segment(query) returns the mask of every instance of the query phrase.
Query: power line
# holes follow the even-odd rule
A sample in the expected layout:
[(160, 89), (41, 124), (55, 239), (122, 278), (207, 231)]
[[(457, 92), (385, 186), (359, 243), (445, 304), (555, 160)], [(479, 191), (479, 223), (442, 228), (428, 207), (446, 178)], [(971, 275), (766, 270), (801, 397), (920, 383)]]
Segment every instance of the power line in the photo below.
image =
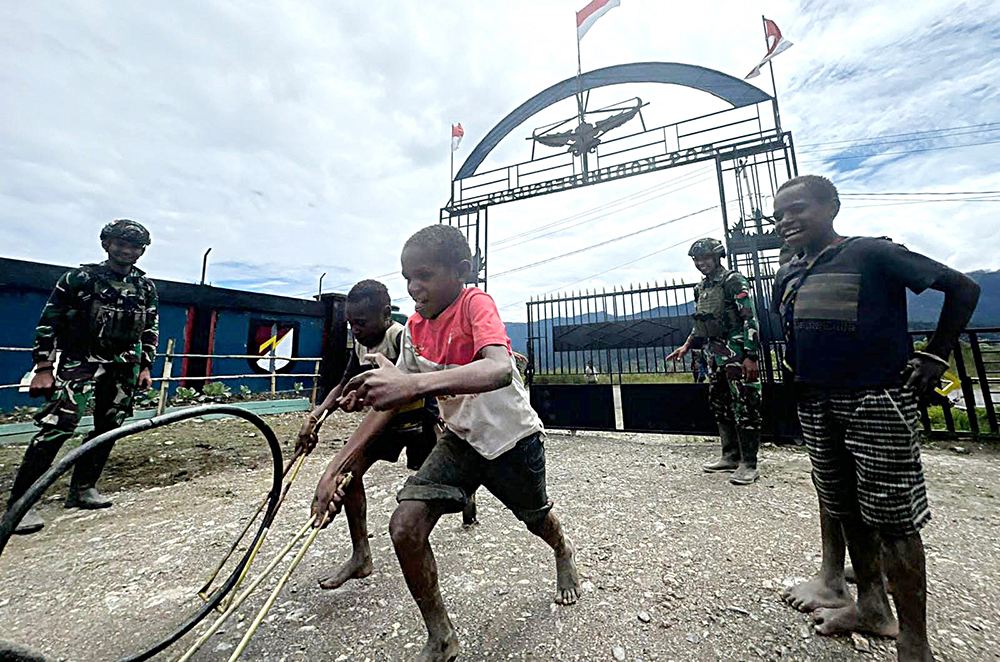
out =
[(880, 207), (906, 205), (923, 204), (946, 202), (1000, 202), (1000, 197), (995, 198), (971, 199), (951, 200), (947, 199), (939, 200), (908, 201), (886, 202), (881, 202), (876, 204), (860, 205), (846, 205), (843, 209), (858, 209), (872, 207)]
[(812, 163), (850, 159), (865, 159), (883, 156), (912, 154), (931, 151), (996, 144), (1000, 143), (1000, 140), (996, 140), (956, 145), (951, 145), (903, 151), (887, 152), (878, 152), (869, 154), (832, 157), (828, 157), (803, 161), (800, 163)]
[(632, 204), (594, 217), (559, 229), (554, 231), (533, 237), (493, 250), (494, 253), (518, 246), (580, 226), (641, 205), (677, 192), (708, 180), (711, 176), (707, 176), (676, 189), (654, 196), (645, 200), (641, 200)]
[(839, 193), (839, 197), (854, 196), (915, 196), (939, 196), (962, 195), (977, 195), (1000, 194), (1000, 190), (992, 190), (988, 191), (958, 191), (936, 192), (885, 192), (855, 193)]
[(578, 249), (542, 260), (510, 269), (493, 275), (493, 279), (506, 275), (539, 266), (567, 257), (623, 240), (656, 229), (660, 228), (672, 223), (718, 208), (721, 205), (714, 205), (646, 228), (622, 235)]
[[(876, 141), (886, 138), (894, 138), (899, 137), (925, 135), (935, 133), (940, 133), (970, 129), (1000, 126), (1000, 122), (991, 122), (978, 124), (961, 126), (949, 128), (900, 133), (896, 134), (886, 134), (871, 137), (825, 141), (816, 143), (801, 144), (799, 147), (809, 147), (867, 141)], [(933, 136), (936, 137), (948, 137), (946, 136)]]
[[(556, 292), (616, 270), (677, 247), (692, 241), (703, 236), (703, 232), (671, 245), (623, 263), (573, 282), (561, 285), (560, 287), (533, 296), (542, 296)], [(523, 304), (531, 299), (529, 298), (499, 307), (502, 310)]]
[(885, 145), (926, 141), (1000, 131), (1000, 127), (990, 129), (981, 129), (943, 135), (938, 135), (922, 137), (907, 138), (896, 140), (877, 140), (841, 146), (828, 146), (804, 150), (803, 153), (812, 153), (828, 151), (840, 151), (852, 149), (862, 149), (872, 147), (879, 147)]
[(709, 168), (705, 168), (699, 171), (693, 172), (639, 191), (587, 210), (553, 222), (540, 226), (531, 230), (506, 237), (495, 242), (495, 247), (504, 245), (544, 231), (563, 224), (609, 208), (671, 185), (693, 177), (703, 175), (708, 172)]

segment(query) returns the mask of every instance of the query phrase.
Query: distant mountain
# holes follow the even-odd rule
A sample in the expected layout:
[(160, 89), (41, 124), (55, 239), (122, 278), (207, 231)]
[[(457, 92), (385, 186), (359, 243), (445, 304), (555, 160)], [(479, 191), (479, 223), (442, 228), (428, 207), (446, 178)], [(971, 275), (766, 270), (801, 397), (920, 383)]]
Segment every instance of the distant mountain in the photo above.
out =
[[(1000, 271), (974, 271), (966, 274), (981, 286), (980, 299), (970, 325), (972, 327), (1000, 327)], [(908, 315), (911, 328), (932, 328), (937, 322), (943, 302), (943, 293), (928, 290), (918, 296), (908, 291)]]

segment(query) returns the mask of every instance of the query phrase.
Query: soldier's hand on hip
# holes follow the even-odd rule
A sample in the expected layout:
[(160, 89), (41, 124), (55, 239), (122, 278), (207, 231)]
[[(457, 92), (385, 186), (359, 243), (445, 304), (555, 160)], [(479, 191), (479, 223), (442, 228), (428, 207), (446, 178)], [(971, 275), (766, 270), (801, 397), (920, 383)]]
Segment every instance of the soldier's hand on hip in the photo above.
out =
[(758, 362), (750, 358), (745, 358), (742, 365), (744, 381), (749, 382), (755, 382), (759, 380), (759, 369)]
[(48, 369), (41, 372), (36, 372), (29, 386), (29, 397), (46, 397), (55, 390), (55, 382), (52, 370)]
[(140, 390), (149, 390), (152, 386), (152, 380), (149, 368), (144, 368), (139, 372), (137, 384)]

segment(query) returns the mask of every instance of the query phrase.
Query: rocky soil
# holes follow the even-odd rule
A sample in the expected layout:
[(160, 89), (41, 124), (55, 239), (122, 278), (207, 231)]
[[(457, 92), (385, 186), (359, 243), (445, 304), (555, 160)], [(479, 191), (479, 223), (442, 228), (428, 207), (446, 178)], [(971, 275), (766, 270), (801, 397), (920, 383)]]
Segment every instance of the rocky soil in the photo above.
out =
[[(711, 440), (636, 434), (552, 433), (546, 441), (549, 491), (566, 529), (576, 544), (585, 593), (575, 607), (554, 606), (554, 566), (550, 552), (488, 494), (480, 493), (480, 525), (463, 530), (460, 515), (445, 517), (432, 537), (442, 577), (442, 591), (462, 640), (462, 660), (813, 660), (895, 660), (893, 642), (869, 637), (820, 637), (811, 630), (809, 618), (784, 605), (777, 594), (787, 583), (812, 574), (818, 566), (818, 521), (807, 456), (802, 449), (764, 447), (760, 479), (753, 487), (735, 488), (721, 475), (703, 475), (698, 466), (717, 451)], [(269, 460), (264, 443), (246, 423), (230, 420), (183, 423), (120, 441), (101, 486), (115, 498), (115, 507), (102, 511), (63, 510), (65, 480), (53, 487), (39, 509), (49, 524), (38, 535), (14, 538), (0, 558), (0, 639), (27, 645), (57, 660), (111, 660), (139, 652), (159, 639), (201, 604), (195, 593), (268, 489)], [(342, 516), (318, 536), (248, 647), (242, 659), (361, 661), (410, 659), (424, 642), (422, 624), (401, 576), (387, 531), (395, 493), (408, 474), (403, 464), (379, 464), (365, 477), (375, 574), (329, 593), (315, 585), (349, 555), (350, 542)], [(1000, 660), (1000, 519), (995, 450), (964, 445), (961, 453), (946, 445), (927, 448), (924, 456), (934, 517), (924, 534), (928, 557), (930, 637), (940, 660)], [(358, 420), (340, 413), (325, 424), (319, 448), (307, 460), (254, 566), (258, 571), (306, 520), (316, 478)], [(226, 660), (279, 576), (277, 572), (193, 659)], [(23, 448), (0, 448), (0, 489), (8, 489)], [(290, 440), (299, 423), (299, 414), (268, 417), (280, 438)], [(195, 635), (190, 635), (157, 659), (176, 659)]]

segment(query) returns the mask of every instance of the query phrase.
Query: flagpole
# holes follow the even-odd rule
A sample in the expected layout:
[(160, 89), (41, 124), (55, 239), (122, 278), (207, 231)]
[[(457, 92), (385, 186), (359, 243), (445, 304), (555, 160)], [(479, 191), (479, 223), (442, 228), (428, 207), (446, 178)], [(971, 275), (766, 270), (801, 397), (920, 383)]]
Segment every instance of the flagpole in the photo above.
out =
[(582, 83), (582, 76), (581, 53), (579, 34), (577, 31), (577, 55), (578, 63), (577, 82), (578, 92), (577, 96), (578, 106), (578, 117), (581, 123), (583, 122), (583, 106)]
[[(772, 82), (773, 98), (774, 111), (776, 127), (778, 133), (780, 136), (781, 132), (780, 113), (778, 103), (778, 97), (773, 67), (773, 57), (768, 63)], [(765, 34), (765, 49), (769, 48), (767, 41), (767, 30), (766, 19), (764, 15), (762, 15), (762, 23)]]
[[(450, 167), (449, 190), (449, 197), (451, 202), (454, 203), (454, 153), (453, 144), (454, 138), (450, 137), (448, 142), (450, 157)], [(452, 133), (454, 130), (454, 125), (452, 125)]]
[[(577, 35), (577, 57), (578, 61), (577, 84), (578, 91), (577, 95), (578, 107), (578, 119), (581, 127), (584, 122), (584, 111), (582, 85), (582, 74), (581, 53), (579, 27), (576, 25)], [(587, 179), (588, 163), (587, 153), (585, 150), (582, 155), (582, 167), (584, 178)]]

